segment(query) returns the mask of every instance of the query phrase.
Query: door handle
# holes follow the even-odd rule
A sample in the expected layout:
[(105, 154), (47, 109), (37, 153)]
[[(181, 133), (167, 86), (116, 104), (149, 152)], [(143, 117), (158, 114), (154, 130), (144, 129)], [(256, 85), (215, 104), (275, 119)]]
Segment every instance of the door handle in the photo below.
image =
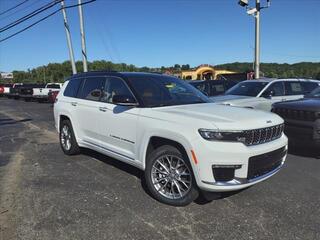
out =
[(73, 106), (77, 106), (77, 102), (71, 102), (72, 107)]
[(99, 110), (103, 112), (106, 112), (108, 108), (106, 107), (99, 107)]

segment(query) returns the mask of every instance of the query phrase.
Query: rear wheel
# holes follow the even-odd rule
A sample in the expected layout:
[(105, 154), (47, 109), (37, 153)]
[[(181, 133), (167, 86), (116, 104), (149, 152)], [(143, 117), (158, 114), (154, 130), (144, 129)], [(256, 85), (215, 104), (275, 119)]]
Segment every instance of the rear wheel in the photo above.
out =
[(63, 151), (66, 155), (74, 155), (80, 153), (80, 149), (77, 143), (72, 126), (70, 121), (68, 120), (64, 120), (61, 122), (60, 129), (60, 145)]
[(154, 198), (164, 203), (175, 206), (184, 206), (189, 204), (198, 197), (198, 191), (191, 166), (188, 157), (183, 155), (177, 148), (169, 145), (165, 145), (154, 150), (148, 158), (145, 173), (145, 177), (147, 186)]

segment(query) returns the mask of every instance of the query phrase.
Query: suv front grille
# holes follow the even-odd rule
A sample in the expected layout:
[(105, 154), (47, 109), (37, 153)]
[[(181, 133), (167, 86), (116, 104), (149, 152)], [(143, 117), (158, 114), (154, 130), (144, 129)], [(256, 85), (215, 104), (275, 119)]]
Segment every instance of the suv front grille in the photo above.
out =
[(245, 143), (248, 146), (260, 144), (265, 143), (272, 141), (281, 137), (284, 129), (284, 124), (280, 124), (275, 126), (264, 128), (252, 130), (248, 130), (244, 131)]
[(264, 175), (280, 166), (282, 162), (283, 157), (285, 156), (287, 151), (286, 151), (285, 147), (280, 148), (280, 149), (267, 153), (255, 156), (249, 158), (248, 172), (248, 176), (247, 178), (248, 180)]
[(282, 118), (287, 119), (299, 120), (306, 121), (314, 121), (317, 119), (317, 115), (315, 112), (302, 110), (289, 109), (281, 108), (277, 108), (273, 109), (273, 112), (276, 113), (282, 117)]

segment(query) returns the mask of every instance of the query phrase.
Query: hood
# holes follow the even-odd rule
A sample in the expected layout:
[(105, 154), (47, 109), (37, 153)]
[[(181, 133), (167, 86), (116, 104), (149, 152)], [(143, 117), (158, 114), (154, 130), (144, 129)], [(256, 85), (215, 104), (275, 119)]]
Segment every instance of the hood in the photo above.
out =
[(278, 115), (268, 112), (237, 107), (221, 105), (214, 103), (206, 103), (202, 104), (197, 104), (176, 106), (156, 108), (152, 109), (153, 117), (162, 118), (160, 119), (167, 120), (176, 121), (182, 124), (186, 124), (190, 126), (196, 126), (202, 128), (208, 128), (213, 127), (224, 130), (244, 130), (260, 128), (272, 126), (283, 123), (283, 120)]
[(320, 99), (312, 98), (306, 98), (304, 99), (296, 100), (277, 103), (273, 105), (276, 108), (282, 108), (295, 110), (312, 111), (320, 111)]
[(254, 99), (256, 98), (254, 97), (248, 96), (230, 95), (221, 95), (223, 96), (219, 96), (211, 97), (210, 99), (217, 103), (224, 104), (231, 104), (231, 106), (233, 102), (240, 103), (244, 104), (242, 103), (250, 102)]

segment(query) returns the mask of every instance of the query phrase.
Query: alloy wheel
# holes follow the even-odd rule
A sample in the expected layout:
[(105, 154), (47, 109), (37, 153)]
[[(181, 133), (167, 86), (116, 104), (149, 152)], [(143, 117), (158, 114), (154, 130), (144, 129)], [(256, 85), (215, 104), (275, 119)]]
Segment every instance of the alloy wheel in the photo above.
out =
[(188, 166), (183, 159), (177, 156), (171, 155), (164, 155), (156, 159), (152, 167), (151, 177), (152, 182), (156, 190), (163, 196), (170, 199), (180, 199), (184, 197), (190, 190), (192, 186), (192, 177), (191, 172)]
[(61, 130), (60, 134), (60, 138), (61, 142), (63, 148), (67, 151), (69, 151), (71, 148), (71, 133), (70, 128), (66, 125), (65, 124)]

